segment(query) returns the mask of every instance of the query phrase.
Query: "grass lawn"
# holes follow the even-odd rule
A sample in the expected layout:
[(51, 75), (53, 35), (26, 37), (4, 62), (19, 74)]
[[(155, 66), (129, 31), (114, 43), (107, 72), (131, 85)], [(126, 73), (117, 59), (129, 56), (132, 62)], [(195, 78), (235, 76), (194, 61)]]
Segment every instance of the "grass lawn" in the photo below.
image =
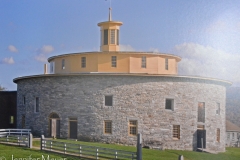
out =
[[(162, 151), (160, 150), (144, 149), (144, 147), (142, 151), (143, 153), (143, 160), (177, 160), (179, 155), (183, 155), (184, 156), (184, 160), (240, 160), (240, 148), (227, 148), (225, 153), (213, 154), (199, 152), (189, 151), (169, 150)], [(100, 147), (111, 148), (119, 150), (131, 151), (136, 152), (136, 147), (130, 146), (126, 146), (110, 144), (97, 143), (89, 142), (84, 142), (69, 140), (56, 140), (59, 141), (70, 143), (75, 143), (85, 145), (99, 146)], [(33, 144), (35, 146), (40, 146), (40, 142), (38, 141), (34, 141)]]
[[(44, 160), (42, 157), (46, 160), (48, 159), (48, 155), (49, 155), (49, 160), (53, 159), (56, 160), (80, 160), (78, 159), (83, 160), (85, 159), (81, 159), (78, 157), (66, 156), (64, 155), (47, 152), (42, 151), (38, 150), (31, 149), (24, 147), (12, 146), (10, 145), (0, 144), (0, 158), (1, 160), (5, 160), (3, 157), (7, 158), (5, 159), (8, 160), (13, 160), (11, 159), (20, 160), (30, 160), (30, 158), (32, 158), (31, 160), (37, 160), (37, 158), (41, 158), (39, 160)], [(67, 159), (64, 159), (65, 158)]]

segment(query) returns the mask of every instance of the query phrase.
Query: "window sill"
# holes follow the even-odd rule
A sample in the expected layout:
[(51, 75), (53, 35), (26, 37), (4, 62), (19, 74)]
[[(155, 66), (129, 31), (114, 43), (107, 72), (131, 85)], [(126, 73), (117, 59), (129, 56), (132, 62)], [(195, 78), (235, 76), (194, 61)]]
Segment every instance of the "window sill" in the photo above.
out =
[(171, 140), (178, 141), (181, 139), (175, 138), (174, 138)]
[(136, 137), (138, 135), (134, 135), (130, 134), (127, 136)]
[(112, 136), (112, 133), (104, 133), (105, 136)]

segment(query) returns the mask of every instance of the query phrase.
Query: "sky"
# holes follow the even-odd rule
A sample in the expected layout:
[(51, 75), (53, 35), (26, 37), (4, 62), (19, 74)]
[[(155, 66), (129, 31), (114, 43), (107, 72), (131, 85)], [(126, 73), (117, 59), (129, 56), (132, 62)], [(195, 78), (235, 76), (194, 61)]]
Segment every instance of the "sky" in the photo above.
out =
[[(240, 86), (240, 0), (130, 0), (111, 0), (112, 16), (112, 20), (124, 22), (120, 29), (120, 47), (122, 51), (148, 51), (173, 54), (182, 57), (182, 61), (178, 63), (179, 75), (190, 75), (217, 78), (233, 82), (233, 86)], [(47, 58), (55, 55), (100, 50), (100, 30), (96, 23), (108, 21), (108, 9), (110, 5), (110, 0), (17, 0), (0, 0), (0, 85), (10, 90), (16, 90), (17, 86), (13, 81), (14, 78), (31, 75), (43, 74), (44, 63), (48, 63)]]

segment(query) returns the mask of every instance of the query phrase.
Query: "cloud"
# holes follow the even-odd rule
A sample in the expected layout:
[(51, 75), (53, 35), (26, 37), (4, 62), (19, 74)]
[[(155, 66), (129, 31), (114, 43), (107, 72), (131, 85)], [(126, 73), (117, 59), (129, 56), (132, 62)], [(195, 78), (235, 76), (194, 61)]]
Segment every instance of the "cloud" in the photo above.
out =
[(14, 53), (18, 52), (18, 50), (14, 45), (10, 45), (9, 44), (8, 49), (10, 52), (16, 52)]
[(130, 45), (120, 45), (120, 51), (135, 51), (135, 49)]
[(182, 59), (179, 64), (179, 74), (188, 75), (195, 75), (209, 77), (217, 78), (231, 81), (239, 85), (240, 81), (240, 55), (228, 53), (222, 50), (219, 50), (214, 48), (210, 46), (204, 46), (199, 44), (193, 43), (182, 43), (184, 44), (176, 45), (174, 48), (174, 53), (182, 57)]
[(41, 49), (40, 47), (40, 52), (44, 54), (53, 52), (54, 51), (54, 47), (50, 45), (44, 45)]
[(36, 50), (37, 54), (35, 57), (35, 60), (46, 63), (47, 61), (47, 54), (48, 54), (54, 51), (54, 47), (51, 45), (44, 45), (43, 47), (39, 48)]
[(4, 58), (1, 62), (4, 64), (14, 64), (15, 63), (13, 58), (11, 57), (9, 58)]

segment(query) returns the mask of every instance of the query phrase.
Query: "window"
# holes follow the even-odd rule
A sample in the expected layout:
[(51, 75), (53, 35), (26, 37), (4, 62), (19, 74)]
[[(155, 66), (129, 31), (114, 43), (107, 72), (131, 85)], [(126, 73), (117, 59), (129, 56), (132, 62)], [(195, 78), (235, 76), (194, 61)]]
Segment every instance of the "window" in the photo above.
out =
[(26, 128), (25, 127), (25, 115), (22, 115), (22, 129)]
[(174, 108), (174, 99), (166, 99), (165, 104), (165, 109), (173, 110)]
[(105, 106), (112, 106), (113, 104), (113, 96), (105, 96)]
[(65, 59), (62, 59), (62, 69), (65, 69)]
[(216, 105), (216, 114), (219, 115), (220, 115), (220, 103), (216, 103), (217, 107)]
[(220, 142), (220, 130), (221, 129), (217, 128), (217, 132), (216, 139), (217, 142)]
[(50, 62), (50, 73), (54, 73), (54, 62)]
[(165, 70), (168, 70), (168, 58), (165, 58)]
[(81, 66), (82, 68), (86, 68), (86, 57), (81, 57)]
[(104, 45), (108, 45), (108, 29), (104, 29)]
[(111, 35), (110, 40), (111, 44), (115, 44), (115, 31), (116, 30), (112, 29), (110, 31), (110, 37)]
[(135, 120), (130, 120), (129, 123), (129, 135), (133, 135), (133, 136), (137, 135), (137, 121)]
[(227, 138), (229, 141), (230, 137), (230, 133), (227, 134)]
[(112, 56), (111, 59), (112, 63), (112, 67), (117, 67), (117, 57), (116, 56)]
[(104, 133), (107, 134), (112, 134), (112, 121), (107, 120), (105, 121), (104, 122)]
[(198, 102), (198, 122), (201, 122), (205, 123), (205, 103), (203, 102)]
[(232, 135), (232, 139), (235, 139), (234, 134), (233, 132)]
[(142, 61), (141, 66), (142, 68), (146, 68), (146, 56), (142, 56)]
[(14, 124), (14, 116), (10, 116), (10, 124)]
[(35, 102), (35, 111), (36, 113), (39, 112), (39, 97), (36, 97)]
[(119, 45), (119, 30), (117, 30), (117, 45)]
[(180, 125), (173, 125), (173, 138), (176, 139), (180, 139)]
[(22, 103), (24, 106), (26, 104), (26, 100), (25, 96), (23, 96)]

